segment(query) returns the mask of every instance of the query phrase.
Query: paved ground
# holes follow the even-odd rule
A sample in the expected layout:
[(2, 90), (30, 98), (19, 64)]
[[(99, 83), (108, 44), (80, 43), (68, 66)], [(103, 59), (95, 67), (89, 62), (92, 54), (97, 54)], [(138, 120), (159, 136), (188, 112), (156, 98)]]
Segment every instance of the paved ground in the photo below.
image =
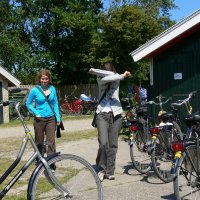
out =
[[(129, 150), (128, 144), (124, 140), (119, 139), (119, 148), (117, 156), (116, 167), (116, 180), (111, 181), (107, 180), (103, 181), (104, 194), (105, 200), (161, 200), (174, 200), (172, 183), (164, 184), (157, 178), (153, 172), (143, 175), (139, 174), (136, 170), (133, 169), (130, 161)], [(95, 162), (96, 153), (98, 148), (98, 144), (96, 138), (93, 139), (76, 141), (74, 142), (65, 142), (61, 144), (57, 145), (57, 150), (63, 153), (71, 154), (75, 154), (80, 156), (84, 158), (88, 161), (94, 166)], [(65, 121), (64, 123), (66, 131), (85, 130), (90, 129), (94, 129), (91, 126), (91, 119), (84, 120), (70, 121)], [(23, 132), (23, 128), (1, 128), (0, 133), (0, 137), (11, 137), (21, 135)]]
[[(116, 180), (112, 181), (106, 180), (103, 181), (103, 186), (104, 190), (105, 200), (109, 200), (113, 199), (118, 200), (159, 200), (163, 199), (170, 200), (174, 200), (173, 193), (173, 187), (172, 183), (164, 184), (157, 178), (153, 172), (151, 172), (147, 175), (140, 175), (137, 171), (133, 169), (130, 161), (129, 150), (127, 143), (119, 139), (119, 148), (117, 156), (116, 169)], [(89, 140), (85, 140), (63, 144), (57, 148), (63, 153), (69, 153), (79, 155), (87, 160), (93, 165), (95, 164), (94, 159), (95, 161), (96, 153), (98, 148), (98, 144), (95, 138)]]

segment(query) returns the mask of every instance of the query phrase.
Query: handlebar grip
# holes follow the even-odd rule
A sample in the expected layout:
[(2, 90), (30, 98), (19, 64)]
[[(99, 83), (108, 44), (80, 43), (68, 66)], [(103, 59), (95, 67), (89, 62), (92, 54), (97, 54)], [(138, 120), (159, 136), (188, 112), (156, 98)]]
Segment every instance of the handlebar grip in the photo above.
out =
[(9, 101), (4, 101), (3, 104), (3, 106), (8, 106), (10, 104)]
[(18, 93), (22, 91), (22, 89), (20, 88), (12, 88), (14, 89), (10, 89), (9, 92), (10, 93)]
[(0, 101), (0, 106), (8, 106), (10, 104), (9, 101), (2, 101), (1, 103)]

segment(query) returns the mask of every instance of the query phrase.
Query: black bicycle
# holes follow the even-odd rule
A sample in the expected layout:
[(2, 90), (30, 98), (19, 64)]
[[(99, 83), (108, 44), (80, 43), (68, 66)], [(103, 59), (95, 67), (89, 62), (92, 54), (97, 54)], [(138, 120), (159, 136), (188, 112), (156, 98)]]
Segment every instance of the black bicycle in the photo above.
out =
[(171, 143), (177, 141), (183, 140), (183, 138), (190, 137), (189, 135), (187, 136), (183, 133), (183, 129), (181, 126), (181, 121), (179, 117), (178, 116), (178, 111), (177, 107), (179, 107), (183, 105), (186, 107), (188, 114), (191, 114), (192, 110), (192, 106), (190, 104), (190, 99), (195, 95), (197, 91), (192, 91), (194, 92), (189, 93), (187, 98), (183, 100), (177, 100), (176, 102), (172, 103), (171, 102), (172, 111), (170, 112), (166, 112), (161, 115), (160, 116), (160, 124), (152, 130), (153, 147), (154, 147), (151, 155), (152, 161), (152, 165), (157, 176), (164, 182), (169, 182), (173, 181), (174, 177), (171, 173), (171, 167), (174, 156), (174, 154), (171, 148)]
[[(24, 91), (26, 92), (26, 93), (21, 101), (20, 100), (19, 110), (21, 114), (21, 115), (25, 121), (31, 120), (30, 119), (30, 118), (32, 115), (27, 108), (26, 105), (25, 106), (27, 95), (28, 97), (29, 89), (27, 88), (12, 88), (14, 89), (9, 89), (9, 93), (11, 96), (11, 94), (20, 93)], [(18, 114), (15, 108), (14, 104), (10, 104), (9, 107), (9, 119), (11, 120), (15, 120), (19, 118)], [(10, 100), (14, 101), (18, 101), (18, 99), (14, 99), (12, 95), (11, 97)]]
[(172, 148), (175, 155), (174, 158), (172, 166), (171, 173), (175, 177), (173, 181), (174, 193), (176, 197), (177, 200), (190, 199), (196, 199), (196, 200), (200, 198), (200, 115), (199, 113), (195, 113), (190, 115), (185, 118), (185, 121), (188, 127), (188, 131), (187, 134), (190, 135), (190, 138), (186, 138), (185, 140), (174, 143), (172, 143)]
[(13, 186), (30, 166), (34, 162), (37, 160), (37, 165), (33, 172), (29, 181), (27, 192), (27, 199), (30, 200), (43, 199), (41, 200), (50, 199), (59, 199), (94, 200), (103, 200), (103, 191), (101, 183), (95, 171), (91, 165), (87, 161), (80, 157), (75, 155), (68, 154), (64, 154), (56, 153), (52, 155), (47, 157), (43, 157), (38, 149), (30, 131), (25, 123), (23, 118), (19, 110), (20, 106), (20, 102), (7, 101), (5, 102), (0, 102), (0, 106), (7, 106), (11, 103), (14, 103), (19, 119), (20, 119), (25, 130), (25, 135), (20, 149), (18, 155), (16, 159), (0, 178), (0, 184), (4, 182), (5, 180), (11, 173), (16, 167), (19, 163), (25, 151), (28, 142), (30, 142), (34, 150), (33, 155), (29, 159), (10, 181), (2, 191), (0, 191), (0, 199), (2, 199)]
[[(146, 102), (143, 106), (136, 107), (136, 115), (138, 116), (130, 120), (128, 120), (129, 126), (129, 137), (130, 143), (129, 141), (130, 151), (130, 156), (134, 167), (138, 172), (142, 173), (146, 173), (152, 169), (151, 153), (152, 151), (152, 140), (151, 136), (150, 131), (153, 126), (155, 126), (156, 120), (154, 117), (149, 116), (148, 110), (147, 106), (150, 105), (155, 104), (153, 105), (158, 105), (157, 103), (153, 101), (148, 101), (150, 102)], [(162, 102), (162, 98), (160, 101), (159, 99), (159, 103), (161, 110), (160, 112), (163, 111), (162, 105), (168, 102), (169, 98), (166, 102)]]

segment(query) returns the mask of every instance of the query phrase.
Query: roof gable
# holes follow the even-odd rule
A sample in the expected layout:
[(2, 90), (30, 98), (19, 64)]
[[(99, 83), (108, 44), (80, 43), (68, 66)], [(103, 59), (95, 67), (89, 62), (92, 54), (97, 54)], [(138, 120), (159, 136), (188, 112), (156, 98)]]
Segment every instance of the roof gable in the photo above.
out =
[(0, 65), (0, 74), (3, 76), (16, 86), (19, 86), (21, 82), (13, 76), (6, 70), (2, 67)]
[(181, 21), (177, 23), (149, 41), (135, 50), (130, 53), (130, 54), (135, 62), (140, 60), (140, 59), (149, 57), (153, 57), (154, 53), (160, 49), (164, 49), (170, 46), (171, 46), (170, 43), (173, 44), (173, 41), (179, 40), (183, 38), (185, 34), (186, 37), (190, 31), (191, 29), (191, 32), (196, 29), (196, 27), (200, 28), (200, 9), (197, 10), (197, 11), (192, 14)]

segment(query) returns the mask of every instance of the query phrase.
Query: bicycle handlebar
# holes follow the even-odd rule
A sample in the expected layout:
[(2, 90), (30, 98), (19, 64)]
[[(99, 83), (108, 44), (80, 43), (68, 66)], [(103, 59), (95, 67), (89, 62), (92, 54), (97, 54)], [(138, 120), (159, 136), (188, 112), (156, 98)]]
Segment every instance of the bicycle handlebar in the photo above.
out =
[(18, 115), (21, 122), (24, 128), (26, 133), (30, 132), (29, 128), (27, 126), (24, 121), (23, 117), (19, 110), (20, 104), (21, 103), (17, 100), (10, 100), (8, 101), (1, 101), (0, 103), (0, 107), (3, 106), (7, 106), (11, 103), (14, 103), (15, 105), (15, 110), (17, 111), (17, 115)]
[(13, 88), (8, 90), (9, 92), (10, 93), (15, 94), (13, 93), (18, 93), (22, 91), (27, 91), (28, 94), (29, 90), (28, 88)]
[(187, 95), (189, 96), (183, 100), (176, 100), (178, 101), (171, 104), (172, 108), (174, 106), (180, 106), (187, 103), (188, 101), (189, 103), (189, 101), (194, 95), (200, 91), (200, 90), (196, 90), (191, 92)]
[(165, 104), (169, 101), (173, 99), (171, 97), (166, 100), (167, 101), (156, 103), (158, 102), (151, 101), (145, 103), (148, 104), (161, 105)]
[(1, 103), (0, 101), (0, 106), (7, 106), (11, 103), (8, 101), (2, 101)]
[(20, 101), (14, 100), (11, 100), (7, 101), (1, 101), (0, 103), (0, 107), (3, 106), (4, 107), (10, 105), (12, 103), (16, 103), (16, 104)]

